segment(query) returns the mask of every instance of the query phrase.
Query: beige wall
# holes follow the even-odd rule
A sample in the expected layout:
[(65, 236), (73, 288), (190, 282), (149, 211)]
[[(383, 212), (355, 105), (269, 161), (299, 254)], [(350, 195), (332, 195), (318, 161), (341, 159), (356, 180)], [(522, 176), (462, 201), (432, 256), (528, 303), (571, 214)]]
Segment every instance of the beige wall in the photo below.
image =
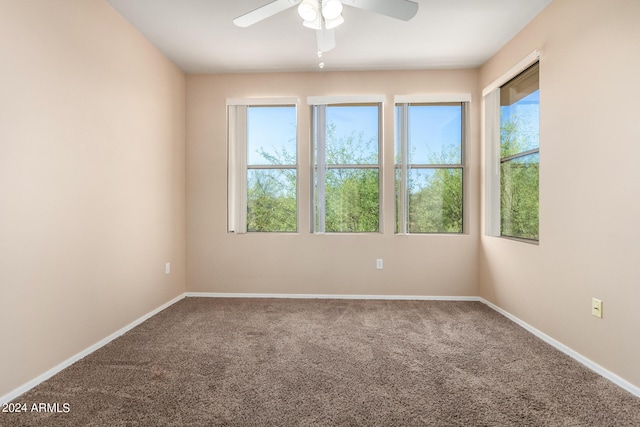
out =
[[(8, 393), (185, 291), (185, 204), (184, 146), (185, 76), (102, 0), (0, 0), (0, 259), (0, 396)], [(168, 276), (164, 274), (165, 262), (172, 262), (173, 272)]]
[[(479, 152), (477, 70), (448, 71), (339, 73), (321, 72), (278, 74), (236, 74), (187, 77), (187, 134), (188, 290), (195, 292), (293, 293), (330, 294), (453, 295), (458, 296), (477, 295), (477, 258), (479, 227), (478, 174)], [(469, 182), (467, 208), (469, 233), (465, 235), (394, 236), (393, 113), (393, 94), (472, 93), (470, 138), (468, 146)], [(315, 235), (310, 232), (310, 167), (309, 112), (305, 97), (315, 95), (355, 95), (360, 94), (386, 94), (383, 123), (384, 129), (383, 167), (384, 233), (363, 235)], [(253, 234), (235, 235), (227, 233), (227, 155), (225, 101), (227, 97), (262, 97), (267, 96), (295, 96), (300, 98), (298, 143), (300, 164), (299, 234)], [(384, 270), (375, 270), (376, 257), (384, 260)]]
[[(640, 154), (639, 100), (640, 38), (640, 3), (636, 0), (556, 0), (480, 70), (480, 88), (484, 87), (536, 48), (541, 49), (540, 84), (541, 103), (540, 230), (540, 246), (535, 246), (492, 237), (483, 237), (481, 249), (481, 296), (487, 299), (633, 384), (640, 387), (640, 260), (640, 169), (637, 164)], [(600, 320), (590, 314), (591, 297), (604, 300), (604, 318)]]

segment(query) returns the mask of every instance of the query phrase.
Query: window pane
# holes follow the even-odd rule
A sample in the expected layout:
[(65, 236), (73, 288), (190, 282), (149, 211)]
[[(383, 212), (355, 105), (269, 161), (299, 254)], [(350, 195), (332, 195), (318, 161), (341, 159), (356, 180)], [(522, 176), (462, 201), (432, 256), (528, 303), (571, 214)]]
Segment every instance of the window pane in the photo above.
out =
[(537, 63), (500, 88), (501, 105), (500, 109), (501, 139), (500, 143), (501, 149), (500, 157), (504, 158), (533, 149), (539, 148), (539, 99), (538, 68)]
[(534, 153), (501, 163), (501, 235), (526, 239), (538, 240), (539, 235), (538, 231), (539, 221), (538, 215), (539, 209), (539, 153)]
[(408, 115), (408, 163), (413, 164), (461, 164), (462, 116), (462, 109), (461, 104), (449, 105), (435, 105), (410, 105)]
[(247, 165), (296, 165), (296, 106), (252, 106), (247, 108)]
[(378, 124), (379, 112), (377, 105), (360, 105), (358, 106), (328, 106), (326, 110), (326, 152), (327, 164), (341, 165), (352, 164), (378, 164), (378, 132), (379, 128)]
[(500, 88), (500, 156), (502, 160), (500, 178), (500, 199), (501, 235), (526, 239), (538, 240), (539, 201), (539, 155), (537, 151), (523, 156), (521, 154), (539, 149), (539, 67), (536, 63)]
[(463, 129), (464, 103), (431, 103), (429, 104), (400, 104), (396, 106), (396, 233), (463, 233), (463, 227)]
[(296, 169), (249, 169), (247, 173), (247, 230), (251, 232), (295, 232), (297, 228)]
[(408, 192), (408, 233), (462, 233), (463, 206), (462, 187), (462, 168), (435, 168), (433, 169), (413, 169), (408, 172), (407, 188)]
[(348, 169), (328, 169), (326, 175), (325, 232), (377, 232), (379, 228), (379, 169)]

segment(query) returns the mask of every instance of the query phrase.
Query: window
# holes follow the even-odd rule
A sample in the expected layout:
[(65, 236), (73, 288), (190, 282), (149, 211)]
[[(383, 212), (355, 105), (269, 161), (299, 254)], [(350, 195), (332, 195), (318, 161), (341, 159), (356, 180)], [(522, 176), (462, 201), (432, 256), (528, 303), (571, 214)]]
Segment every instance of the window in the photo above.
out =
[(277, 105), (229, 105), (229, 230), (236, 233), (255, 232), (297, 232), (297, 171), (296, 106), (291, 104)]
[(539, 51), (534, 51), (484, 90), (485, 157), (487, 161), (485, 172), (486, 220), (485, 228), (488, 235), (501, 236), (534, 242), (539, 241), (539, 117), (540, 109), (539, 76)]
[(464, 125), (465, 102), (445, 103), (396, 103), (396, 233), (463, 233), (463, 223)]
[(325, 104), (321, 103), (313, 105), (312, 110), (314, 151), (313, 206), (314, 217), (313, 229), (316, 233), (333, 232), (380, 232), (380, 125), (381, 103), (371, 103)]
[(536, 63), (500, 88), (500, 201), (501, 235), (511, 237), (534, 240), (538, 240), (539, 236), (539, 92), (539, 67)]

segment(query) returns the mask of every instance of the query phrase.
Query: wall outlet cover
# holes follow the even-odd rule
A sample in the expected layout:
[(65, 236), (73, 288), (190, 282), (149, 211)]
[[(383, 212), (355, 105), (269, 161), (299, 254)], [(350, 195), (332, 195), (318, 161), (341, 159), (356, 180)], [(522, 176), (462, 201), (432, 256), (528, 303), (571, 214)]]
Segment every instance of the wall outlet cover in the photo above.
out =
[(596, 298), (592, 298), (592, 315), (596, 317), (601, 318), (603, 317), (603, 313), (602, 311), (603, 305), (602, 301)]

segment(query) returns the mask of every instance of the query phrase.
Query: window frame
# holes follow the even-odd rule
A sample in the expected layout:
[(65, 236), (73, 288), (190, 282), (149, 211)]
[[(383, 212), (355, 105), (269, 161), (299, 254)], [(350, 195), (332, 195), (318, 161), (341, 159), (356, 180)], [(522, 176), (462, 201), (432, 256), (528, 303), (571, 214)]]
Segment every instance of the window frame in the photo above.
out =
[[(540, 147), (539, 144), (539, 125), (538, 128), (538, 143), (536, 148), (525, 150), (502, 157), (500, 157), (500, 171), (504, 165), (512, 162), (516, 164), (519, 160), (531, 155), (537, 154), (539, 159)], [(539, 241), (539, 207), (538, 210), (538, 234), (537, 238), (530, 238), (508, 234), (505, 234), (504, 230), (504, 218), (502, 210), (502, 190), (501, 193), (501, 206), (500, 233), (501, 237), (535, 242)], [(539, 61), (536, 61), (523, 70), (507, 82), (500, 86), (500, 94), (503, 89), (512, 82), (526, 75), (531, 70), (536, 67), (538, 82), (538, 92), (539, 90)], [(500, 179), (501, 189), (502, 189), (504, 178), (501, 173)], [(501, 129), (503, 123), (502, 114), (500, 114), (500, 123)], [(539, 201), (539, 189), (538, 187), (537, 197)], [(502, 139), (500, 142), (500, 147), (502, 150)], [(538, 159), (538, 175), (539, 173), (539, 161)], [(539, 113), (539, 103), (538, 105), (538, 115)]]
[[(540, 237), (539, 230), (537, 240), (502, 234), (501, 183), (500, 169), (502, 164), (501, 149), (501, 134), (500, 93), (500, 88), (525, 72), (537, 63), (540, 68), (541, 58), (541, 53), (537, 48), (520, 61), (505, 73), (490, 84), (483, 90), (482, 121), (484, 128), (483, 134), (485, 154), (485, 235), (536, 245), (539, 245)], [(503, 158), (507, 161), (533, 154), (540, 154), (540, 143), (535, 150), (529, 150)], [(538, 223), (540, 219), (540, 210), (538, 206)], [(538, 187), (538, 201), (540, 198), (540, 192)]]
[[(383, 148), (383, 128), (384, 96), (376, 95), (364, 96), (334, 96), (328, 97), (318, 96), (308, 97), (308, 103), (310, 107), (311, 176), (310, 185), (310, 229), (313, 234), (347, 234), (351, 235), (364, 234), (383, 234), (383, 164), (382, 160)], [(378, 171), (378, 225), (377, 230), (360, 232), (340, 231), (326, 231), (326, 172), (333, 169), (369, 170), (374, 169)], [(377, 163), (361, 164), (328, 164), (326, 156), (326, 111), (328, 107), (337, 107), (360, 106), (376, 106), (378, 111), (377, 118), (378, 125), (377, 134)]]
[[(448, 95), (420, 96), (396, 96), (394, 102), (394, 125), (401, 127), (395, 129), (394, 139), (400, 137), (400, 143), (396, 140), (394, 146), (395, 153), (394, 160), (394, 181), (396, 190), (395, 203), (396, 225), (393, 232), (398, 235), (458, 235), (467, 233), (466, 196), (467, 181), (466, 160), (467, 156), (466, 152), (468, 132), (469, 109), (471, 100), (471, 94), (450, 94)], [(431, 170), (444, 169), (461, 169), (462, 201), (462, 226), (459, 232), (436, 231), (432, 232), (409, 232), (409, 216), (410, 210), (409, 203), (408, 174), (411, 169)], [(414, 106), (457, 106), (461, 107), (460, 150), (460, 163), (409, 163), (409, 107)], [(400, 106), (402, 113), (397, 118), (397, 110)], [(398, 184), (398, 172), (400, 172), (400, 179)], [(400, 150), (400, 158), (396, 157)]]
[[(254, 234), (258, 233), (275, 234), (295, 234), (299, 232), (300, 226), (300, 211), (299, 207), (300, 191), (300, 185), (299, 128), (299, 122), (298, 118), (299, 102), (298, 98), (288, 97), (284, 98), (233, 98), (227, 99), (227, 171), (228, 187), (227, 232), (235, 234)], [(248, 186), (247, 177), (250, 170), (295, 170), (296, 178), (296, 230), (276, 231), (254, 231), (248, 230)], [(249, 143), (247, 134), (248, 128), (248, 117), (247, 110), (253, 107), (293, 107), (295, 111), (295, 132), (296, 164), (249, 164), (247, 148)]]

